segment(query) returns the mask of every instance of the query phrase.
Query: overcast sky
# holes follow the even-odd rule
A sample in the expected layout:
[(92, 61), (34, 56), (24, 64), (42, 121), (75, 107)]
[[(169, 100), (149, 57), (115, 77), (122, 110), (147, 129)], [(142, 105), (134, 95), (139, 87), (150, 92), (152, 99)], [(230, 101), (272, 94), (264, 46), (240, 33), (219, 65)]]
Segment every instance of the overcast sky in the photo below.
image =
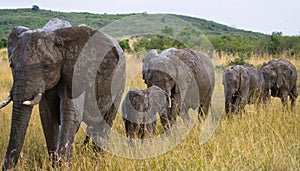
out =
[(109, 13), (109, 14), (134, 13), (144, 12), (151, 13), (170, 13), (187, 15), (214, 21), (223, 24), (237, 28), (254, 31), (270, 34), (274, 31), (281, 31), (285, 35), (300, 35), (300, 0), (286, 0), (282, 1), (276, 0), (0, 0), (0, 8), (31, 8), (32, 4), (37, 4), (42, 9), (46, 9), (55, 11), (74, 12)]

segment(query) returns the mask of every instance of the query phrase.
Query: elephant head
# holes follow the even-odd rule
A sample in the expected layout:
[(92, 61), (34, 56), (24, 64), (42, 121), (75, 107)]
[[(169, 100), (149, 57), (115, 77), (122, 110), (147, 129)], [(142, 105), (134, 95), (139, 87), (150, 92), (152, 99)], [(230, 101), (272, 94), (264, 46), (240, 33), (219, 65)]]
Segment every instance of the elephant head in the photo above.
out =
[(129, 90), (123, 102), (122, 107), (122, 112), (123, 118), (131, 121), (135, 123), (150, 123), (156, 120), (152, 118), (155, 117), (156, 112), (160, 112), (166, 108), (168, 104), (167, 93), (158, 87), (156, 86), (152, 86), (144, 90), (136, 89), (133, 88)]
[(250, 88), (249, 87), (249, 78), (246, 71), (244, 67), (242, 66), (236, 65), (238, 66), (230, 67), (223, 73), (222, 83), (224, 87), (225, 103), (225, 111), (227, 114), (233, 112), (235, 112), (241, 100), (243, 91), (245, 91)]
[(12, 123), (10, 141), (7, 152), (6, 157), (9, 161), (5, 160), (4, 164), (4, 168), (13, 166), (17, 162), (22, 146), (32, 109), (32, 106), (38, 104), (46, 90), (50, 89), (56, 86), (60, 79), (61, 71), (61, 66), (63, 58), (58, 46), (55, 41), (56, 37), (53, 33), (54, 30), (70, 26), (70, 23), (56, 19), (54, 19), (48, 22), (43, 29), (33, 30), (20, 26), (13, 29), (8, 38), (8, 57), (13, 77), (13, 85), (10, 92), (10, 95), (1, 107), (3, 107), (11, 101), (13, 101)]
[(159, 55), (156, 49), (153, 49), (149, 51), (145, 56), (143, 60), (142, 70), (142, 74), (145, 84), (148, 84), (148, 76), (145, 74), (147, 74), (150, 60), (159, 56)]
[[(147, 61), (149, 62), (142, 65), (146, 65), (149, 67), (143, 67), (149, 70), (143, 70), (147, 74), (144, 79), (148, 81), (147, 82), (148, 87), (155, 85), (159, 87), (163, 90), (168, 94), (169, 99), (174, 98), (174, 94), (179, 95), (176, 100), (179, 102), (183, 100), (186, 94), (192, 80), (193, 75), (187, 66), (183, 62), (182, 60), (178, 58), (176, 53), (181, 53), (173, 48), (165, 50), (161, 53), (159, 57), (156, 54), (150, 57), (150, 60)], [(180, 95), (181, 97), (183, 99), (180, 99)]]
[(290, 80), (287, 79), (292, 75), (292, 74), (287, 65), (285, 64), (282, 65), (279, 61), (275, 60), (272, 60), (267, 63), (264, 63), (262, 67), (261, 68), (263, 75), (265, 83), (264, 94), (264, 98), (266, 99), (270, 99), (270, 96), (280, 97), (279, 90), (282, 89), (289, 89), (288, 87), (290, 83), (289, 84)]

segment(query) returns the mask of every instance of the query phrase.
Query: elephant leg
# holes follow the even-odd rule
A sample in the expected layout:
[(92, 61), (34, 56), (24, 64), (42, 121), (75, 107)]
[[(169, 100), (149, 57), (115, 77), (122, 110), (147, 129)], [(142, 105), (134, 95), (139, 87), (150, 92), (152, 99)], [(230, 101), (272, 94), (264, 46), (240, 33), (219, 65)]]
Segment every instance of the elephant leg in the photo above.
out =
[(241, 98), (241, 101), (239, 106), (238, 107), (238, 112), (241, 113), (241, 116), (242, 116), (242, 113), (246, 112), (245, 111), (245, 107), (247, 103), (247, 102), (246, 98), (242, 97), (244, 98)]
[(169, 127), (169, 122), (167, 114), (167, 111), (163, 111), (165, 112), (160, 113), (160, 120), (162, 125), (164, 129), (165, 130), (169, 129), (170, 125)]
[(60, 131), (58, 149), (58, 162), (62, 161), (67, 163), (68, 164), (70, 163), (72, 154), (72, 145), (74, 141), (76, 132), (78, 131), (80, 124), (80, 120), (78, 115), (75, 110), (74, 104), (72, 99), (70, 99), (65, 95), (63, 100), (61, 102), (61, 117), (60, 115), (61, 124)]
[(294, 111), (295, 107), (296, 98), (295, 97), (291, 97), (291, 111)]
[(211, 101), (210, 102), (211, 97), (209, 95), (205, 100), (205, 102), (202, 106), (202, 103), (198, 109), (198, 119), (200, 120), (205, 119), (208, 114), (209, 109)]
[(177, 113), (175, 103), (174, 105), (173, 103), (171, 108), (167, 108), (167, 110), (163, 110), (165, 111), (161, 112), (160, 117), (161, 123), (164, 129), (164, 130), (168, 130), (176, 121), (176, 119)]
[(144, 139), (147, 135), (146, 124), (140, 124), (138, 131), (137, 137), (140, 139)]
[(297, 84), (295, 84), (295, 86), (293, 88), (291, 94), (290, 92), (291, 106), (291, 110), (294, 111), (296, 99), (298, 95)]
[(288, 97), (285, 93), (281, 98), (281, 101), (283, 105), (283, 111), (287, 111), (288, 109)]
[(246, 105), (249, 97), (249, 89), (247, 89), (242, 91), (241, 90), (240, 95), (238, 100), (237, 111), (239, 113), (240, 113), (241, 118), (244, 111)]
[(230, 104), (230, 110), (231, 116), (232, 114), (237, 112), (238, 106), (240, 103), (240, 97), (238, 96), (234, 96), (233, 98), (232, 96), (232, 100)]
[(156, 120), (152, 123), (146, 124), (147, 126), (146, 127), (150, 137), (153, 137), (155, 135), (156, 131)]
[[(114, 105), (112, 105), (107, 112), (103, 111), (102, 112), (100, 108), (99, 111), (101, 111), (102, 116), (103, 117), (96, 118), (96, 120), (95, 121), (90, 123), (89, 127), (91, 128), (86, 132), (91, 139), (92, 139), (93, 145), (93, 149), (95, 152), (99, 152), (102, 151), (103, 146), (106, 142), (110, 133), (113, 124), (113, 120), (115, 119), (117, 111)], [(131, 125), (129, 122), (131, 121), (125, 121), (125, 128), (130, 132)]]
[(129, 138), (136, 138), (138, 137), (139, 129), (139, 124), (135, 123), (130, 122), (132, 121), (125, 120), (125, 124), (126, 136)]
[(185, 124), (186, 123), (188, 125), (192, 122), (190, 116), (188, 114), (188, 107), (187, 109), (184, 103), (182, 106), (182, 111), (180, 111), (180, 115), (181, 117)]
[(52, 90), (45, 92), (45, 94), (42, 99), (39, 105), (39, 108), (42, 125), (47, 146), (49, 156), (52, 161), (55, 161), (55, 154), (57, 149), (57, 145), (59, 133), (59, 121), (60, 113), (59, 115), (60, 106), (58, 94), (56, 89), (52, 89)]

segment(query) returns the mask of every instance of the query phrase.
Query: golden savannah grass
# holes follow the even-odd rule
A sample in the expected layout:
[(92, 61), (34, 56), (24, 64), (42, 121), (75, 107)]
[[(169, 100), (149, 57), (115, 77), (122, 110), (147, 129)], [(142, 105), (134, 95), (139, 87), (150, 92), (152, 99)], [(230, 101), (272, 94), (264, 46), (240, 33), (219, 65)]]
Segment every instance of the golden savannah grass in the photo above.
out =
[[(183, 142), (172, 150), (164, 154), (147, 159), (136, 160), (123, 158), (105, 152), (95, 155), (90, 147), (83, 148), (83, 141), (85, 137), (84, 131), (80, 129), (76, 136), (74, 147), (72, 163), (70, 167), (62, 166), (62, 170), (300, 170), (300, 98), (297, 99), (295, 113), (283, 112), (281, 103), (279, 99), (272, 98), (272, 103), (268, 109), (257, 109), (252, 105), (246, 107), (246, 112), (242, 118), (236, 117), (230, 120), (223, 118), (213, 135), (205, 144), (200, 145), (199, 139), (203, 124), (197, 123)], [(53, 170), (48, 158), (45, 141), (38, 112), (38, 108), (34, 107), (32, 115), (27, 132), (25, 141), (16, 170)], [(10, 130), (12, 104), (0, 110), (0, 161), (2, 165), (8, 143)], [(7, 50), (0, 50), (0, 99), (6, 98), (13, 82), (7, 59)], [(128, 71), (127, 76), (131, 82), (127, 82), (125, 92), (131, 87), (141, 88), (145, 87), (140, 74), (141, 68), (141, 61), (131, 57), (127, 62)], [(222, 70), (216, 70), (216, 83), (212, 106), (216, 112), (223, 112), (224, 105), (223, 88), (221, 82), (222, 74)], [(124, 125), (119, 112), (112, 128), (121, 134), (125, 135)], [(251, 57), (247, 62), (258, 65), (270, 59), (262, 59), (258, 57)], [(226, 62), (230, 56), (222, 56), (224, 57), (214, 59), (214, 64), (218, 65)], [(300, 61), (295, 59), (289, 59), (296, 67), (300, 72)], [(158, 131), (162, 130), (158, 125)]]

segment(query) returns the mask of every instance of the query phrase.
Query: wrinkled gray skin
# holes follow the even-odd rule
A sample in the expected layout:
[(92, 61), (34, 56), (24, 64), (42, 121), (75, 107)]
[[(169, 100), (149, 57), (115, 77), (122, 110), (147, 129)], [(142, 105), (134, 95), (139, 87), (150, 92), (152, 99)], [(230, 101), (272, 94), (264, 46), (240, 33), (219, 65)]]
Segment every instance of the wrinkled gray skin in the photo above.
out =
[(128, 138), (137, 138), (142, 139), (146, 138), (151, 137), (155, 134), (156, 130), (156, 113), (162, 113), (166, 109), (168, 105), (168, 101), (166, 92), (156, 86), (152, 86), (144, 90), (134, 89), (133, 88), (129, 90), (122, 104), (122, 114), (125, 126), (126, 134)]
[[(80, 126), (81, 118), (75, 111), (74, 100), (85, 92), (87, 97), (91, 94), (87, 89), (94, 91), (97, 101), (98, 107), (104, 119), (99, 120), (92, 115), (88, 117), (84, 117), (85, 122), (92, 121), (94, 122), (89, 122), (91, 126), (97, 125), (104, 130), (109, 130), (116, 115), (116, 112), (123, 92), (125, 76), (125, 58), (121, 49), (113, 39), (97, 31), (87, 27), (73, 27), (67, 22), (56, 19), (48, 22), (44, 28), (36, 30), (30, 30), (24, 27), (17, 27), (13, 29), (8, 38), (8, 51), (10, 64), (13, 76), (13, 86), (10, 92), (10, 97), (13, 102), (12, 120), (9, 144), (7, 150), (3, 166), (3, 170), (9, 169), (15, 166), (18, 160), (23, 145), (26, 132), (31, 115), (33, 105), (38, 104), (44, 133), (47, 145), (48, 153), (53, 160), (60, 159), (69, 163), (71, 156), (75, 134)], [(82, 83), (73, 83), (72, 79), (75, 74), (73, 73), (75, 64), (81, 51), (89, 39), (96, 34), (100, 34), (104, 40), (100, 40), (95, 48), (101, 47), (103, 42), (112, 46), (104, 58), (100, 66), (98, 64), (96, 79), (92, 80), (87, 79), (82, 81), (88, 83), (92, 87), (80, 87)], [(111, 89), (112, 76), (118, 74), (120, 77), (119, 87), (116, 87), (115, 94), (111, 94), (110, 91), (102, 91), (102, 89)], [(87, 55), (85, 63), (89, 63), (91, 58)], [(76, 90), (71, 90), (75, 87), (79, 87)], [(96, 59), (99, 54), (94, 54)], [(87, 70), (86, 73), (93, 73)], [(115, 99), (111, 98), (114, 95)], [(109, 106), (105, 108), (102, 106)]]
[(233, 116), (230, 114), (239, 112), (244, 109), (246, 104), (260, 103), (263, 96), (264, 81), (263, 76), (261, 71), (255, 67), (254, 67), (247, 64), (243, 65), (237, 65), (226, 69), (223, 74), (222, 83), (224, 87), (225, 103), (225, 110), (228, 117)]
[(265, 81), (264, 98), (267, 101), (269, 101), (271, 96), (281, 98), (281, 99), (284, 109), (288, 109), (288, 97), (290, 97), (291, 103), (291, 109), (293, 110), (295, 106), (295, 102), (298, 95), (297, 82), (298, 74), (296, 69), (294, 65), (288, 61), (284, 59), (280, 59), (278, 60), (271, 60), (268, 62), (263, 64), (261, 68), (264, 78)]
[(213, 66), (210, 60), (205, 55), (197, 53), (190, 49), (178, 50), (174, 48), (171, 48), (164, 51), (159, 55), (156, 50), (151, 50), (145, 57), (143, 65), (143, 78), (148, 87), (155, 85), (164, 90), (168, 95), (168, 99), (171, 99), (171, 105), (165, 110), (168, 111), (160, 114), (161, 123), (165, 129), (169, 129), (176, 121), (176, 116), (180, 115), (186, 123), (189, 123), (190, 119), (188, 115), (188, 111), (190, 108), (198, 110), (199, 118), (208, 113), (214, 88), (215, 80)]

